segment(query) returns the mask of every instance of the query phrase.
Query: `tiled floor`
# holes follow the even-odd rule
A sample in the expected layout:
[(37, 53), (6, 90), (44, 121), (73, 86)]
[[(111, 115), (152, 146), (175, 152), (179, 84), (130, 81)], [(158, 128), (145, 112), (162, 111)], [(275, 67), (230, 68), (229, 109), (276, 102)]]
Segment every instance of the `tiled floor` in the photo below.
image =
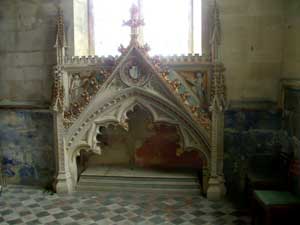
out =
[(244, 216), (238, 211), (228, 202), (211, 202), (200, 196), (173, 196), (161, 195), (150, 193), (110, 193), (106, 192), (98, 193), (78, 193), (59, 195), (56, 194), (52, 195), (45, 193), (42, 190), (19, 186), (10, 186), (5, 188), (0, 199), (0, 225), (13, 224), (78, 224), (86, 225), (91, 224), (102, 224), (106, 225), (121, 224), (125, 225), (136, 224), (151, 224), (156, 225), (161, 224), (206, 225), (249, 224), (249, 218)]

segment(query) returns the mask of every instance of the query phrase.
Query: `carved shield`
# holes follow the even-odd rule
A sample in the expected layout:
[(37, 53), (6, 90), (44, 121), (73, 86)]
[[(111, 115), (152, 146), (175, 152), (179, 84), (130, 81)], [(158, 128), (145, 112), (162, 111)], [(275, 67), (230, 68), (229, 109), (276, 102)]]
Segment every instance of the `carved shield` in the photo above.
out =
[(140, 76), (138, 67), (136, 66), (132, 66), (129, 70), (129, 74), (132, 79), (137, 80), (139, 77)]

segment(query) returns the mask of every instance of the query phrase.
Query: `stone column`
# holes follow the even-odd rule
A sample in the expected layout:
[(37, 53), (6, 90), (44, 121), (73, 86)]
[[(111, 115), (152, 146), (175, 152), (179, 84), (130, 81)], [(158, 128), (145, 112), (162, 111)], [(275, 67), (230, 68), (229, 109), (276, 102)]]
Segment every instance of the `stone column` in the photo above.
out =
[(71, 192), (72, 190), (72, 186), (71, 177), (68, 169), (66, 160), (67, 160), (64, 143), (64, 129), (62, 121), (62, 117), (63, 117), (62, 113), (57, 111), (54, 111), (54, 134), (55, 142), (56, 164), (56, 171), (57, 173), (55, 183), (55, 189), (57, 193), (62, 193)]
[(221, 35), (220, 24), (219, 11), (217, 5), (217, 1), (215, 0), (211, 9), (212, 15), (211, 25), (210, 46), (210, 54), (211, 60), (213, 64), (212, 75), (212, 82), (211, 86), (212, 96), (211, 101), (212, 120), (211, 141), (211, 171), (207, 196), (209, 200), (217, 200), (221, 199), (224, 195), (226, 191), (224, 183), (223, 166), (224, 130), (224, 109), (226, 104), (224, 75), (223, 74), (224, 69), (223, 64), (219, 63), (220, 59), (219, 51), (221, 42)]
[(224, 166), (224, 112), (223, 112), (219, 114), (220, 127), (219, 128), (222, 132), (219, 133), (219, 146), (220, 144), (218, 151), (218, 174), (219, 180), (221, 187), (222, 194), (225, 195), (226, 193), (225, 181), (223, 169), (224, 168), (223, 164)]
[(211, 142), (211, 164), (210, 178), (208, 183), (208, 187), (207, 196), (209, 200), (218, 200), (222, 198), (225, 194), (226, 190), (224, 183), (223, 166), (224, 130), (224, 110), (226, 102), (225, 101), (225, 93), (224, 78), (222, 72), (222, 66), (216, 66), (214, 69), (212, 83), (212, 89), (213, 89), (211, 109), (212, 115)]
[(216, 106), (212, 111), (212, 131), (211, 144), (212, 142), (211, 150), (211, 154), (210, 173), (210, 177), (208, 183), (207, 198), (210, 200), (219, 200), (223, 197), (224, 191), (223, 193), (222, 185), (220, 182), (220, 178), (218, 172), (218, 156), (219, 150), (222, 145), (220, 142), (221, 141), (220, 136), (220, 129), (222, 126), (222, 112), (220, 112), (217, 108)]
[(64, 18), (61, 10), (59, 8), (57, 18), (57, 27), (56, 42), (54, 46), (56, 50), (57, 60), (57, 64), (54, 68), (53, 80), (52, 101), (53, 116), (54, 128), (54, 142), (56, 158), (56, 170), (57, 176), (54, 184), (56, 192), (60, 193), (65, 192), (70, 192), (72, 189), (72, 183), (68, 167), (68, 157), (66, 157), (66, 152), (64, 142), (64, 135), (63, 116), (65, 105), (65, 91), (63, 83), (64, 79), (63, 78), (64, 74), (63, 70), (63, 66), (65, 58), (66, 42), (64, 27)]
[(205, 167), (203, 167), (202, 170), (202, 188), (204, 189), (201, 191), (205, 194), (207, 194), (208, 185), (209, 175), (209, 168)]

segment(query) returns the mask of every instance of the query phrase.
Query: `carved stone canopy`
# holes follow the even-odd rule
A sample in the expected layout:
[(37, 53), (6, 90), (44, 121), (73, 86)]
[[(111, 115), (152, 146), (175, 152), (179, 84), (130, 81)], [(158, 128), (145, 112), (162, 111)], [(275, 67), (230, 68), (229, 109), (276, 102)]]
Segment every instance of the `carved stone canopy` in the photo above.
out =
[[(55, 143), (58, 158), (57, 165), (58, 171), (56, 187), (58, 191), (73, 191), (77, 183), (78, 173), (75, 158), (81, 150), (90, 151), (102, 155), (101, 143), (98, 142), (102, 132), (101, 127), (120, 126), (128, 130), (128, 113), (136, 107), (141, 108), (149, 113), (153, 123), (166, 123), (175, 126), (181, 139), (181, 147), (184, 151), (197, 150), (206, 162), (204, 170), (208, 169), (209, 183), (207, 192), (209, 199), (219, 199), (225, 192), (223, 174), (223, 147), (224, 109), (226, 105), (226, 92), (223, 65), (214, 58), (196, 55), (165, 57), (158, 56), (152, 57), (148, 56), (149, 45), (139, 45), (137, 39), (137, 28), (142, 22), (132, 9), (132, 18), (127, 22), (132, 28), (131, 41), (128, 47), (119, 46), (121, 56), (115, 57), (65, 57), (65, 45), (56, 45), (57, 51), (57, 64), (54, 69), (54, 80), (52, 106), (54, 113)], [(63, 19), (59, 13), (58, 22), (58, 40), (65, 40), (63, 29)], [(211, 56), (216, 56), (218, 44), (215, 31), (212, 44), (212, 51)]]
[[(127, 116), (127, 112), (131, 110), (137, 105), (147, 110), (151, 115), (154, 122), (163, 122), (173, 124), (177, 126), (183, 139), (183, 145), (184, 149), (198, 149), (204, 152), (209, 162), (209, 151), (210, 143), (208, 130), (204, 127), (199, 126), (194, 119), (193, 112), (186, 110), (185, 105), (180, 94), (176, 93), (176, 88), (174, 81), (170, 83), (163, 78), (164, 70), (160, 70), (152, 64), (145, 52), (139, 46), (133, 45), (128, 50), (121, 58), (119, 64), (117, 64), (112, 72), (104, 82), (96, 94), (71, 125), (68, 129), (66, 139), (67, 149), (74, 149), (79, 140), (84, 141), (89, 145), (91, 150), (100, 154), (101, 150), (96, 139), (100, 126), (105, 126), (108, 124), (119, 124), (126, 127)], [(86, 140), (81, 138), (86, 136)]]

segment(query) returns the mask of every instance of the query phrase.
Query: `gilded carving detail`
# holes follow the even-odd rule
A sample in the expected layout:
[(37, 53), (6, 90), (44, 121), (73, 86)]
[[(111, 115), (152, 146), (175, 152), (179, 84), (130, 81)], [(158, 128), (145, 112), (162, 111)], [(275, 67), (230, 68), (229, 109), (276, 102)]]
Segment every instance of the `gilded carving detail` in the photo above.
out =
[[(198, 122), (200, 126), (204, 127), (208, 132), (211, 128), (211, 123), (210, 114), (204, 110), (202, 110), (203, 108), (200, 104), (196, 105), (195, 105), (189, 101), (188, 100), (190, 96), (191, 95), (187, 92), (180, 93), (180, 89), (181, 85), (184, 85), (177, 79), (171, 80), (169, 77), (169, 71), (165, 71), (160, 74), (163, 79), (167, 84), (175, 95), (177, 95), (183, 104), (185, 108), (189, 111), (193, 118)], [(203, 96), (205, 93), (202, 92)]]
[(63, 111), (64, 105), (64, 88), (62, 84), (62, 71), (60, 66), (55, 66), (54, 69), (54, 80), (52, 90), (52, 102), (51, 104), (52, 108), (56, 111)]
[(89, 103), (93, 97), (98, 91), (109, 76), (109, 72), (103, 69), (99, 71), (90, 71), (78, 72), (74, 73), (69, 77), (71, 77), (69, 93), (70, 101), (70, 105), (68, 109), (64, 113), (64, 123), (65, 127), (69, 127), (80, 114)]

